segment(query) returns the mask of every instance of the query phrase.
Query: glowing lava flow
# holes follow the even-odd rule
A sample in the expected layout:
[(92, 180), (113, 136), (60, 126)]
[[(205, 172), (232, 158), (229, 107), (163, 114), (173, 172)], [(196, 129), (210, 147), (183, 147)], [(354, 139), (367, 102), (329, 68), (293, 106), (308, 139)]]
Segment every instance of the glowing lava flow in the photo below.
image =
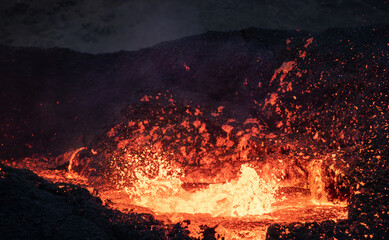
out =
[(184, 190), (181, 186), (181, 180), (177, 177), (169, 177), (163, 172), (153, 179), (138, 175), (138, 182), (131, 188), (125, 188), (130, 195), (138, 195), (134, 199), (134, 204), (150, 208), (158, 212), (177, 212), (194, 214), (197, 213), (208, 213), (214, 216), (234, 216), (259, 215), (270, 212), (272, 203), (276, 201), (274, 196), (278, 188), (274, 182), (267, 182), (259, 177), (256, 170), (245, 164), (241, 166), (239, 179), (221, 184), (210, 184), (207, 188), (192, 192)]
[[(321, 160), (311, 162), (308, 175), (309, 189), (305, 188), (283, 186), (282, 180), (272, 173), (276, 167), (258, 167), (245, 163), (240, 166), (240, 173), (227, 182), (210, 184), (205, 188), (194, 187), (187, 188), (183, 169), (164, 156), (163, 152), (150, 148), (142, 148), (141, 152), (127, 150), (125, 154), (126, 161), (125, 165), (115, 165), (116, 159), (112, 157), (111, 164), (117, 176), (117, 181), (94, 184), (94, 179), (78, 174), (80, 148), (64, 153), (58, 161), (69, 161), (69, 166), (65, 169), (56, 169), (44, 167), (45, 162), (38, 164), (43, 159), (26, 159), (22, 168), (28, 167), (51, 181), (78, 184), (100, 197), (102, 201), (110, 207), (125, 212), (150, 213), (160, 220), (167, 223), (175, 223), (191, 222), (187, 227), (191, 237), (198, 240), (203, 237), (204, 226), (214, 227), (217, 234), (227, 239), (265, 239), (267, 230), (270, 225), (276, 223), (306, 222), (344, 219), (348, 218), (347, 207), (345, 203), (331, 204), (325, 196)], [(198, 175), (200, 183), (202, 176)]]

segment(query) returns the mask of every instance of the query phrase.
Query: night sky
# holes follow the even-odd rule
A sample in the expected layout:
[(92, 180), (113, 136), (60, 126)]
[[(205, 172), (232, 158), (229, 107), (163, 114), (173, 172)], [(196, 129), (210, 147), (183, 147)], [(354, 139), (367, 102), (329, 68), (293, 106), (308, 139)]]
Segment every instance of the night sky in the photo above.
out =
[(20, 0), (14, 1), (8, 0), (0, 2), (0, 44), (19, 46), (58, 47), (70, 48), (78, 51), (94, 53), (111, 52), (121, 50), (136, 50), (154, 45), (161, 42), (204, 33), (208, 31), (222, 31), (237, 30), (250, 27), (255, 27), (273, 29), (303, 29), (311, 31), (322, 31), (328, 28), (339, 27), (346, 27), (389, 23), (389, 0), (245, 0), (139, 0)]

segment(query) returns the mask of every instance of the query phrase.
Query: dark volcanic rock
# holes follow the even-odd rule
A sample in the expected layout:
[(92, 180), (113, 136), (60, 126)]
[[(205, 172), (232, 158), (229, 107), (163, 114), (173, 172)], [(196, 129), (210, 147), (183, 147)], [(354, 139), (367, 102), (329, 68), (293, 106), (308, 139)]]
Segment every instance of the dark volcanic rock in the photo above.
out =
[(172, 240), (177, 236), (176, 232), (180, 232), (180, 239), (187, 238), (184, 231), (177, 226), (171, 228), (172, 232), (168, 232), (169, 227), (156, 220), (149, 214), (124, 214), (118, 211), (109, 209), (102, 205), (101, 200), (90, 195), (86, 189), (70, 184), (54, 184), (40, 177), (28, 170), (10, 168), (0, 165), (0, 228), (1, 234), (0, 239), (165, 239), (168, 234)]

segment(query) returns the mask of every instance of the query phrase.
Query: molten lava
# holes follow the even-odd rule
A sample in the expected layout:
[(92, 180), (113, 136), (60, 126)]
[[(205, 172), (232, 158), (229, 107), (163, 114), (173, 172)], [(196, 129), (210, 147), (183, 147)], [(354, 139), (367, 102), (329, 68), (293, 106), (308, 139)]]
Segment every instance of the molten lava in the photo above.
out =
[(132, 189), (125, 188), (129, 195), (137, 195), (134, 199), (134, 204), (150, 208), (159, 213), (188, 213), (192, 214), (199, 213), (207, 213), (213, 216), (231, 216), (235, 217), (251, 215), (260, 215), (271, 211), (271, 205), (276, 201), (274, 196), (278, 188), (276, 184), (267, 182), (259, 177), (255, 170), (247, 165), (242, 165), (239, 179), (225, 183), (217, 184), (211, 184), (207, 187), (196, 191), (187, 191), (181, 187), (182, 181), (176, 177), (167, 177), (164, 170), (157, 178), (151, 179), (141, 177)]
[[(164, 221), (183, 222), (189, 219), (191, 223), (188, 227), (192, 237), (199, 237), (203, 226), (215, 227), (217, 233), (229, 239), (238, 238), (252, 239), (265, 237), (267, 227), (275, 222), (315, 221), (347, 219), (345, 197), (340, 192), (348, 187), (342, 171), (342, 152), (312, 153), (302, 152), (301, 144), (278, 134), (266, 131), (260, 119), (254, 118), (239, 120), (223, 117), (224, 105), (212, 111), (200, 107), (180, 106), (170, 95), (156, 97), (146, 96), (141, 99), (141, 106), (135, 106), (121, 123), (111, 129), (93, 149), (81, 148), (72, 150), (54, 159), (39, 157), (26, 159), (18, 163), (18, 167), (26, 167), (55, 182), (67, 182), (79, 184), (98, 196), (109, 206), (123, 211), (148, 212), (153, 214)], [(271, 96), (267, 104), (275, 104), (277, 97)], [(291, 64), (287, 69), (279, 72), (285, 74), (295, 65)]]
[[(92, 193), (97, 195), (109, 206), (125, 212), (144, 212), (153, 213), (158, 218), (164, 221), (183, 222), (188, 220), (192, 223), (187, 226), (191, 237), (200, 238), (203, 230), (202, 226), (214, 226), (217, 233), (227, 239), (264, 239), (268, 225), (279, 222), (302, 222), (347, 219), (347, 211), (345, 202), (334, 204), (326, 200), (320, 162), (313, 162), (310, 167), (312, 175), (309, 180), (309, 189), (287, 187), (283, 187), (282, 179), (276, 179), (275, 175), (263, 174), (263, 176), (257, 172), (269, 172), (269, 168), (258, 171), (248, 164), (241, 165), (237, 178), (223, 183), (203, 184), (186, 186), (184, 181), (185, 177), (182, 169), (175, 167), (156, 153), (150, 154), (150, 150), (145, 150), (149, 157), (148, 168), (143, 168), (139, 161), (143, 158), (136, 155), (128, 155), (129, 163), (121, 172), (122, 180), (121, 185), (112, 186), (110, 183), (96, 184), (94, 178), (79, 175), (71, 166), (76, 167), (79, 163), (79, 154), (84, 149), (76, 149), (63, 155), (69, 159), (69, 167), (61, 170), (42, 169), (42, 166), (30, 165), (32, 169), (40, 175), (55, 182), (65, 182), (82, 185)], [(130, 184), (124, 180), (131, 171), (137, 179)], [(36, 163), (40, 159), (30, 159), (23, 164)]]

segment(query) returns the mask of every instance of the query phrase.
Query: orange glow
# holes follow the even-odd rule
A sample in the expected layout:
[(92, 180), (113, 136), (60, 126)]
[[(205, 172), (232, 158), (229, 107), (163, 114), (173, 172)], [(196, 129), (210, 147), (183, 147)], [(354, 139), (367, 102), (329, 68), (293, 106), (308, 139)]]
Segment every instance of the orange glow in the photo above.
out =
[[(124, 211), (148, 212), (163, 219), (178, 222), (188, 219), (195, 223), (189, 227), (192, 237), (200, 237), (201, 230), (200, 225), (217, 226), (217, 232), (226, 238), (263, 239), (268, 226), (276, 221), (288, 222), (301, 221), (314, 221), (347, 218), (347, 209), (345, 203), (341, 202), (334, 205), (327, 196), (326, 190), (328, 179), (327, 169), (331, 171), (337, 176), (341, 175), (340, 170), (333, 165), (328, 166), (323, 163), (338, 159), (339, 155), (333, 152), (309, 155), (302, 152), (300, 143), (283, 138), (279, 133), (267, 131), (261, 119), (252, 117), (246, 119), (228, 118), (223, 115), (229, 111), (228, 107), (222, 106), (206, 111), (200, 106), (192, 107), (188, 105), (180, 107), (171, 95), (165, 96), (159, 94), (155, 96), (143, 96), (140, 101), (143, 106), (152, 106), (150, 114), (143, 118), (133, 114), (105, 134), (103, 146), (95, 145), (93, 149), (79, 148), (71, 150), (56, 158), (54, 162), (57, 166), (69, 164), (61, 170), (53, 168), (48, 158), (26, 158), (18, 167), (26, 167), (53, 181), (79, 184), (98, 196), (111, 207)], [(285, 118), (274, 122), (274, 127), (281, 129), (289, 127), (295, 116), (288, 109), (281, 109), (279, 93), (270, 93), (261, 107), (273, 107), (276, 113), (285, 112)], [(294, 62), (288, 62), (275, 72), (275, 79), (279, 74), (283, 78), (294, 68)], [(310, 138), (317, 142), (323, 142), (323, 133), (308, 128)], [(99, 172), (91, 166), (94, 161), (104, 166), (104, 172)], [(83, 158), (81, 153), (89, 151), (91, 156)], [(158, 99), (162, 101), (166, 100), (163, 105), (156, 105)], [(210, 116), (218, 120), (213, 122), (209, 121)], [(284, 88), (291, 88), (290, 82)], [(252, 226), (249, 230), (245, 229), (248, 225)], [(146, 108), (141, 108), (143, 115)]]
[(188, 213), (192, 214), (199, 213), (207, 213), (213, 216), (233, 216), (260, 215), (271, 211), (271, 205), (276, 201), (274, 196), (278, 188), (275, 182), (268, 182), (260, 177), (255, 170), (247, 165), (242, 165), (239, 178), (226, 183), (216, 184), (211, 184), (206, 188), (194, 192), (185, 190), (181, 187), (182, 182), (178, 176), (182, 172), (178, 169), (174, 170), (175, 174), (171, 175), (166, 174), (170, 171), (160, 169), (160, 173), (156, 178), (150, 179), (143, 174), (136, 172), (138, 179), (133, 187), (125, 187), (126, 192), (128, 193), (131, 199), (134, 199), (134, 204), (152, 209), (156, 212), (165, 213)]
[(288, 61), (283, 63), (280, 68), (276, 69), (270, 81), (270, 83), (274, 81), (279, 74), (281, 74), (280, 79), (280, 84), (281, 84), (289, 72), (296, 66), (296, 62), (294, 61)]
[(185, 62), (184, 65), (186, 71), (190, 71), (190, 68)]
[(73, 165), (73, 161), (76, 155), (81, 151), (85, 149), (85, 147), (81, 147), (83, 148), (78, 148), (78, 149), (72, 152), (70, 152), (71, 154), (68, 161), (69, 161), (68, 168), (68, 172), (72, 172), (73, 171), (72, 167)]
[(308, 48), (308, 47), (313, 41), (314, 40), (312, 36), (311, 38), (307, 39), (305, 45), (304, 43), (304, 48)]

